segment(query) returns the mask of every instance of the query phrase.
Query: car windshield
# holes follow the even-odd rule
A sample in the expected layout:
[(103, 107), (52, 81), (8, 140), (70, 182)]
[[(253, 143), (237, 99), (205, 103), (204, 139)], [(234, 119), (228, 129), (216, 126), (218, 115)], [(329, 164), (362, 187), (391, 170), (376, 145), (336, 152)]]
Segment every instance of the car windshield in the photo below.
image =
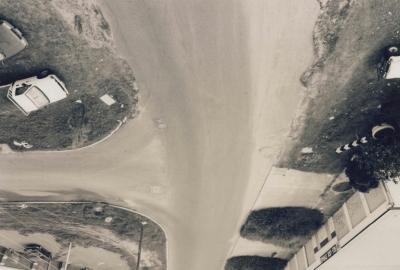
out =
[(41, 107), (45, 106), (50, 103), (49, 99), (46, 96), (38, 87), (34, 86), (32, 86), (26, 93), (26, 95), (34, 104), (37, 108), (41, 108)]

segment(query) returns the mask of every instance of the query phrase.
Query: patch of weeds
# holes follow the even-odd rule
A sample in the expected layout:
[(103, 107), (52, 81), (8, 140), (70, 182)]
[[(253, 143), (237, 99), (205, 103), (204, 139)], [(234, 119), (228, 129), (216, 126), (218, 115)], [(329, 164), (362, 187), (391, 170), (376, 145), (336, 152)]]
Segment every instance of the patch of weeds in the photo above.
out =
[[(91, 144), (104, 138), (118, 126), (121, 121), (129, 119), (136, 115), (137, 91), (133, 89), (133, 83), (135, 79), (129, 66), (125, 61), (117, 56), (110, 45), (110, 28), (100, 9), (87, 4), (84, 0), (62, 1), (50, 0), (37, 1), (5, 0), (0, 2), (0, 18), (7, 20), (23, 32), (29, 43), (28, 47), (17, 55), (5, 61), (0, 67), (0, 85), (7, 84), (16, 80), (37, 75), (44, 69), (50, 70), (64, 82), (70, 94), (66, 99), (46, 107), (25, 117), (6, 97), (6, 88), (0, 91), (0, 143), (5, 143), (15, 150), (26, 151), (13, 145), (13, 141), (26, 141), (33, 146), (32, 150), (58, 150), (80, 148)], [(117, 102), (111, 106), (107, 106), (99, 98), (106, 93), (112, 96)]]
[(349, 0), (330, 0), (325, 3), (320, 2), (321, 13), (318, 18), (314, 28), (313, 35), (314, 51), (317, 57), (311, 67), (304, 72), (301, 78), (301, 82), (305, 85), (307, 85), (311, 79), (312, 75), (317, 71), (324, 66), (324, 63), (329, 54), (331, 54), (334, 50), (339, 37), (339, 32), (341, 31), (343, 24), (346, 20), (349, 12), (351, 1)]
[[(136, 264), (136, 258), (129, 249), (120, 244), (124, 241), (128, 241), (132, 243), (137, 243), (140, 233), (143, 221), (147, 221), (143, 230), (142, 248), (155, 254), (155, 266), (151, 269), (165, 269), (166, 257), (166, 239), (164, 233), (159, 226), (150, 220), (138, 214), (112, 207), (106, 204), (99, 203), (71, 204), (30, 204), (25, 208), (20, 208), (18, 203), (4, 203), (0, 205), (0, 230), (15, 230), (24, 235), (36, 233), (46, 233), (54, 236), (57, 242), (67, 249), (70, 242), (83, 247), (96, 247), (120, 254), (122, 258), (126, 259), (129, 265), (133, 268)], [(111, 222), (105, 222), (105, 217), (112, 217)], [(111, 238), (104, 238), (105, 231), (109, 233)], [(113, 239), (118, 241), (106, 241), (104, 239)]]

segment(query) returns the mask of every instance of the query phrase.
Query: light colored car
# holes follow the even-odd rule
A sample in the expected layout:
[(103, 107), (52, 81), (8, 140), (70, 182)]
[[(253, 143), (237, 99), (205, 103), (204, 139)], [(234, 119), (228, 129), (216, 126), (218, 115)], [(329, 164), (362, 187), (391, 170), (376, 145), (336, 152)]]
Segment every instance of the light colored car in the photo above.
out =
[(8, 22), (0, 19), (0, 61), (15, 55), (27, 47), (28, 43), (19, 30), (13, 26)]
[(384, 78), (387, 79), (399, 79), (400, 77), (400, 56), (391, 56), (388, 61), (387, 66), (387, 70), (384, 75)]
[(52, 74), (48, 75), (42, 75), (32, 77), (16, 81), (9, 86), (7, 95), (8, 99), (12, 101), (25, 115), (29, 115), (31, 112), (36, 111), (50, 104), (61, 100), (66, 98), (69, 93), (64, 84), (58, 77)]
[(383, 78), (387, 80), (392, 79), (399, 79), (400, 77), (400, 51), (398, 46), (389, 46), (386, 50), (384, 54), (384, 58), (383, 63), (381, 66), (381, 73)]

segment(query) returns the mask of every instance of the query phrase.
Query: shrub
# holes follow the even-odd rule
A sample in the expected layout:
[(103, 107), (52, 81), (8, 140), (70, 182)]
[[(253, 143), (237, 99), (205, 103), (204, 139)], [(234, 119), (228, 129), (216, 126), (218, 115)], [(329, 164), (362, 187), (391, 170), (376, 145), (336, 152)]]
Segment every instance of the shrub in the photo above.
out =
[(318, 229), (322, 226), (323, 219), (323, 215), (319, 210), (301, 207), (283, 207), (281, 208), (270, 208), (254, 211), (249, 215), (245, 223), (241, 228), (240, 232), (241, 236), (251, 240), (257, 240), (286, 247), (299, 247)]
[(354, 154), (348, 162), (345, 171), (346, 174), (349, 179), (351, 185), (356, 189), (362, 192), (368, 192), (369, 189), (377, 187), (379, 181), (386, 180), (395, 180), (400, 177), (400, 142), (398, 138), (389, 143), (377, 141), (373, 143), (360, 147)]

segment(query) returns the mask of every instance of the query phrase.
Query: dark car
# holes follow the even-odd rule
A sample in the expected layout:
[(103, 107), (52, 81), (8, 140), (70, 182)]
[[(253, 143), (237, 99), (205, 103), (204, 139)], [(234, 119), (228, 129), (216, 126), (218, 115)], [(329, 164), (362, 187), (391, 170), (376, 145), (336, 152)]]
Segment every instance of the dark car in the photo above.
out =
[(0, 19), (0, 61), (15, 55), (27, 47), (28, 43), (19, 30), (13, 26), (8, 22)]
[(39, 257), (43, 259), (50, 260), (52, 259), (52, 253), (40, 245), (39, 244), (31, 243), (32, 244), (27, 244), (25, 245), (24, 252), (28, 255), (33, 255)]

